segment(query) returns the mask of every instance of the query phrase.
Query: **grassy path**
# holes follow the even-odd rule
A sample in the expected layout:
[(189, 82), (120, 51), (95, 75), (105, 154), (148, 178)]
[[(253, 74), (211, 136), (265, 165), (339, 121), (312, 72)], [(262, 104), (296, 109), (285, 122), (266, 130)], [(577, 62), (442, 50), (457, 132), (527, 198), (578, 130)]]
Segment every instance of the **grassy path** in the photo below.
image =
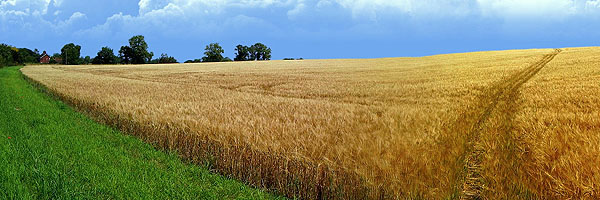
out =
[(62, 103), (52, 99), (38, 91), (23, 79), (17, 67), (0, 68), (0, 199), (272, 199), (277, 197), (259, 190), (251, 188), (239, 182), (212, 174), (205, 168), (184, 163), (173, 153), (168, 154), (157, 150), (137, 139), (96, 123)]
[[(490, 159), (496, 159), (497, 162), (494, 176), (502, 179), (500, 182), (511, 179), (508, 174), (514, 174), (515, 169), (511, 169), (518, 165), (512, 157), (514, 153), (515, 142), (511, 132), (513, 128), (513, 123), (514, 115), (518, 108), (517, 101), (519, 97), (519, 88), (536, 74), (561, 51), (557, 48), (554, 52), (546, 55), (540, 60), (534, 63), (525, 69), (511, 76), (507, 79), (487, 89), (480, 98), (477, 104), (476, 109), (470, 110), (463, 114), (462, 121), (457, 127), (455, 131), (466, 133), (468, 144), (463, 168), (465, 169), (462, 185), (461, 199), (482, 199), (484, 190), (494, 187), (485, 184), (494, 181), (485, 180), (484, 173), (490, 173), (483, 171), (482, 166), (486, 156)], [(498, 147), (493, 150), (488, 149), (489, 146)], [(493, 152), (494, 151), (502, 151), (501, 153)], [(482, 137), (486, 137), (484, 142)], [(481, 134), (486, 132), (485, 136)], [(501, 172), (504, 174), (497, 174)]]

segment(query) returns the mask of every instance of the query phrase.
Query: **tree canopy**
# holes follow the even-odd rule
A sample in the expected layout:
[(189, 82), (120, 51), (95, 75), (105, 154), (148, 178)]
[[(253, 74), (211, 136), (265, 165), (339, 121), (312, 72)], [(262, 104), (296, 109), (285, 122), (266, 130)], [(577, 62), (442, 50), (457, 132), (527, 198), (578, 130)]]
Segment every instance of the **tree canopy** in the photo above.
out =
[(265, 45), (261, 43), (257, 43), (249, 47), (242, 45), (237, 45), (235, 49), (236, 53), (235, 52), (236, 56), (234, 59), (236, 61), (260, 60), (270, 60), (271, 58), (271, 49)]
[(35, 63), (39, 62), (39, 58), (40, 56), (38, 51), (37, 50), (33, 51), (29, 49), (25, 48), (18, 48), (5, 44), (0, 44), (0, 66), (8, 66), (27, 63)]
[(151, 61), (154, 55), (152, 52), (148, 52), (148, 45), (145, 40), (144, 36), (140, 35), (136, 35), (138, 36), (133, 36), (129, 41), (130, 47), (133, 51), (132, 63), (135, 64), (143, 64), (147, 63)]
[(39, 62), (40, 55), (39, 52), (33, 51), (29, 49), (25, 48), (19, 48), (18, 51), (18, 62), (21, 63), (35, 63)]
[(79, 64), (80, 54), (81, 46), (73, 44), (74, 43), (70, 43), (65, 45), (64, 45), (62, 49), (61, 50), (61, 54), (62, 62), (65, 64), (74, 65)]
[(223, 59), (222, 53), (224, 53), (224, 52), (223, 48), (218, 44), (220, 43), (212, 43), (208, 45), (207, 45), (205, 49), (204, 55), (205, 55), (202, 59), (203, 62), (221, 62)]
[(144, 64), (152, 62), (152, 57), (154, 56), (153, 52), (148, 52), (148, 45), (145, 40), (144, 36), (140, 35), (136, 35), (129, 39), (129, 46), (122, 46), (119, 51), (119, 57), (122, 64)]
[(118, 63), (118, 57), (114, 55), (113, 49), (112, 49), (108, 47), (102, 47), (102, 48), (97, 54), (97, 55), (92, 61), (93, 64), (114, 64)]
[(0, 66), (6, 66), (15, 65), (16, 63), (14, 57), (15, 59), (16, 52), (13, 47), (6, 44), (0, 44)]
[(150, 64), (156, 64), (173, 63), (178, 63), (178, 61), (173, 57), (167, 55), (169, 54), (162, 53), (160, 57), (151, 61)]
[(192, 60), (187, 60), (183, 63), (200, 63), (203, 61), (200, 59), (196, 59)]
[(271, 49), (269, 48), (265, 45), (261, 43), (256, 43), (250, 47), (250, 60), (270, 60), (271, 58)]
[(234, 54), (237, 56), (233, 59), (236, 61), (247, 61), (249, 58), (249, 47), (242, 45), (237, 45), (235, 49), (236, 53)]
[(84, 57), (81, 64), (87, 64), (85, 65), (92, 63), (92, 60), (90, 56), (85, 56), (87, 57)]
[(127, 46), (121, 46), (120, 50), (119, 51), (119, 57), (122, 64), (131, 64), (134, 55), (133, 50), (131, 47)]

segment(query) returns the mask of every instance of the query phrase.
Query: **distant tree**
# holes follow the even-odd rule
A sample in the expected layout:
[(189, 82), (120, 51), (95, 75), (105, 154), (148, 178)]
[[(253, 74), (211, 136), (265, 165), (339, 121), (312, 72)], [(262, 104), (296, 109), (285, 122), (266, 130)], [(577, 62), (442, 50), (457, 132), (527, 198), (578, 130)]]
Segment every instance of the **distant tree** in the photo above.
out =
[(269, 48), (265, 45), (261, 43), (256, 43), (249, 48), (250, 56), (250, 60), (270, 60), (271, 58), (271, 49)]
[(61, 50), (61, 56), (63, 64), (74, 65), (80, 64), (79, 63), (79, 62), (81, 46), (73, 44), (74, 43), (70, 43), (65, 45), (64, 45), (62, 49)]
[(5, 66), (9, 66), (14, 65), (16, 64), (13, 56), (13, 52), (14, 50), (12, 49), (13, 47), (6, 44), (0, 44), (0, 67)]
[(157, 59), (153, 59), (146, 64), (159, 64), (159, 58), (155, 58)]
[(195, 59), (193, 60), (188, 60), (183, 63), (199, 63), (203, 61), (200, 59)]
[(31, 50), (26, 48), (19, 48), (18, 51), (18, 62), (21, 63), (35, 63), (39, 62), (39, 59), (40, 55), (34, 51)]
[(178, 63), (176, 59), (173, 57), (171, 57), (166, 54), (161, 54), (160, 58), (158, 59), (158, 63)]
[(143, 64), (147, 63), (153, 59), (151, 58), (155, 55), (151, 52), (148, 52), (148, 45), (145, 40), (144, 36), (140, 35), (136, 35), (138, 36), (133, 36), (129, 41), (130, 47), (133, 51), (133, 56), (131, 59), (131, 63), (136, 64)]
[(251, 61), (257, 60), (257, 59), (260, 55), (257, 48), (253, 45), (249, 47), (248, 50), (249, 55), (248, 56), (248, 60), (252, 60)]
[(90, 56), (87, 56), (82, 59), (82, 64), (87, 64), (85, 65), (92, 63), (92, 60)]
[(132, 64), (133, 56), (134, 58), (134, 53), (132, 48), (128, 46), (122, 46), (119, 51), (119, 57), (121, 61), (122, 64)]
[(228, 57), (224, 57), (226, 58), (223, 58), (221, 62), (229, 62), (234, 61), (230, 58)]
[(236, 61), (245, 61), (249, 60), (250, 54), (249, 50), (250, 50), (248, 46), (241, 45), (237, 45), (235, 49), (236, 53), (235, 52), (236, 57), (233, 59)]
[(222, 47), (217, 43), (212, 43), (206, 46), (204, 55), (205, 55), (202, 59), (203, 62), (221, 62), (223, 59), (222, 53), (224, 53), (224, 51)]
[(116, 57), (114, 53), (112, 48), (107, 47), (102, 47), (100, 51), (97, 54), (97, 55), (92, 61), (93, 64), (116, 64), (118, 60), (117, 55)]
[(13, 46), (10, 46), (11, 58), (12, 56), (13, 63), (14, 65), (18, 64), (22, 64), (23, 63), (21, 59), (20, 61), (19, 50), (19, 49)]
[(271, 48), (265, 48), (267, 49), (263, 52), (262, 56), (262, 60), (271, 60), (271, 52), (272, 52)]
[(54, 53), (51, 57), (50, 61), (48, 62), (51, 64), (61, 64), (57, 61), (61, 61), (62, 62), (61, 54), (57, 53)]

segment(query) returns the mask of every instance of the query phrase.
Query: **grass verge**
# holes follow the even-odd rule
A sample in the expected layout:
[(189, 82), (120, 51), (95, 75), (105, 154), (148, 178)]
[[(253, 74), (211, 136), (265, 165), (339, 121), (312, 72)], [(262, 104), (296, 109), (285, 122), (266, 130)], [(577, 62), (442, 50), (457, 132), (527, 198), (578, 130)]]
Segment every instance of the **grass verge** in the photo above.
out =
[(0, 199), (177, 199), (270, 199), (279, 198), (263, 191), (251, 188), (237, 181), (213, 174), (205, 168), (185, 163), (174, 153), (167, 153), (156, 150), (151, 146), (134, 137), (122, 134), (118, 131), (97, 123), (83, 115), (74, 111), (62, 102), (53, 99), (38, 91), (22, 78), (19, 67), (0, 68)]

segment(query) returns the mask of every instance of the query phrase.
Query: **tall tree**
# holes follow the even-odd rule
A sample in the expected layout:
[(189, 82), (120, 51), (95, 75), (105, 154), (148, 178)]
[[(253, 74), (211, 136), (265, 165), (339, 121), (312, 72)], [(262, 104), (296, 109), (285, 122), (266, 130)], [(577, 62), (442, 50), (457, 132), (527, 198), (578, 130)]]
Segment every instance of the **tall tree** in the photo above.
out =
[(207, 45), (205, 49), (205, 56), (202, 58), (203, 62), (221, 62), (223, 59), (222, 53), (224, 53), (224, 51), (222, 47), (217, 43), (212, 43), (208, 45)]
[(117, 56), (114, 55), (113, 49), (112, 49), (108, 47), (102, 47), (102, 48), (97, 54), (97, 55), (92, 61), (93, 64), (116, 64), (117, 62)]
[(138, 36), (133, 36), (129, 41), (130, 47), (133, 51), (133, 56), (131, 62), (134, 64), (143, 64), (147, 63), (151, 61), (154, 55), (152, 52), (148, 52), (148, 45), (145, 40), (144, 36), (140, 35), (136, 35)]
[(64, 45), (62, 49), (61, 50), (61, 56), (63, 64), (74, 65), (79, 64), (79, 62), (81, 46), (73, 44), (74, 43), (71, 43)]
[(119, 51), (119, 57), (121, 61), (122, 64), (131, 64), (134, 56), (134, 53), (132, 48), (128, 46), (122, 46)]
[(250, 60), (270, 60), (271, 58), (271, 49), (265, 45), (261, 43), (256, 43), (250, 47)]
[(236, 61), (245, 61), (249, 60), (250, 55), (249, 48), (248, 46), (241, 45), (237, 45), (235, 49), (236, 53), (235, 52), (236, 57), (233, 59)]

